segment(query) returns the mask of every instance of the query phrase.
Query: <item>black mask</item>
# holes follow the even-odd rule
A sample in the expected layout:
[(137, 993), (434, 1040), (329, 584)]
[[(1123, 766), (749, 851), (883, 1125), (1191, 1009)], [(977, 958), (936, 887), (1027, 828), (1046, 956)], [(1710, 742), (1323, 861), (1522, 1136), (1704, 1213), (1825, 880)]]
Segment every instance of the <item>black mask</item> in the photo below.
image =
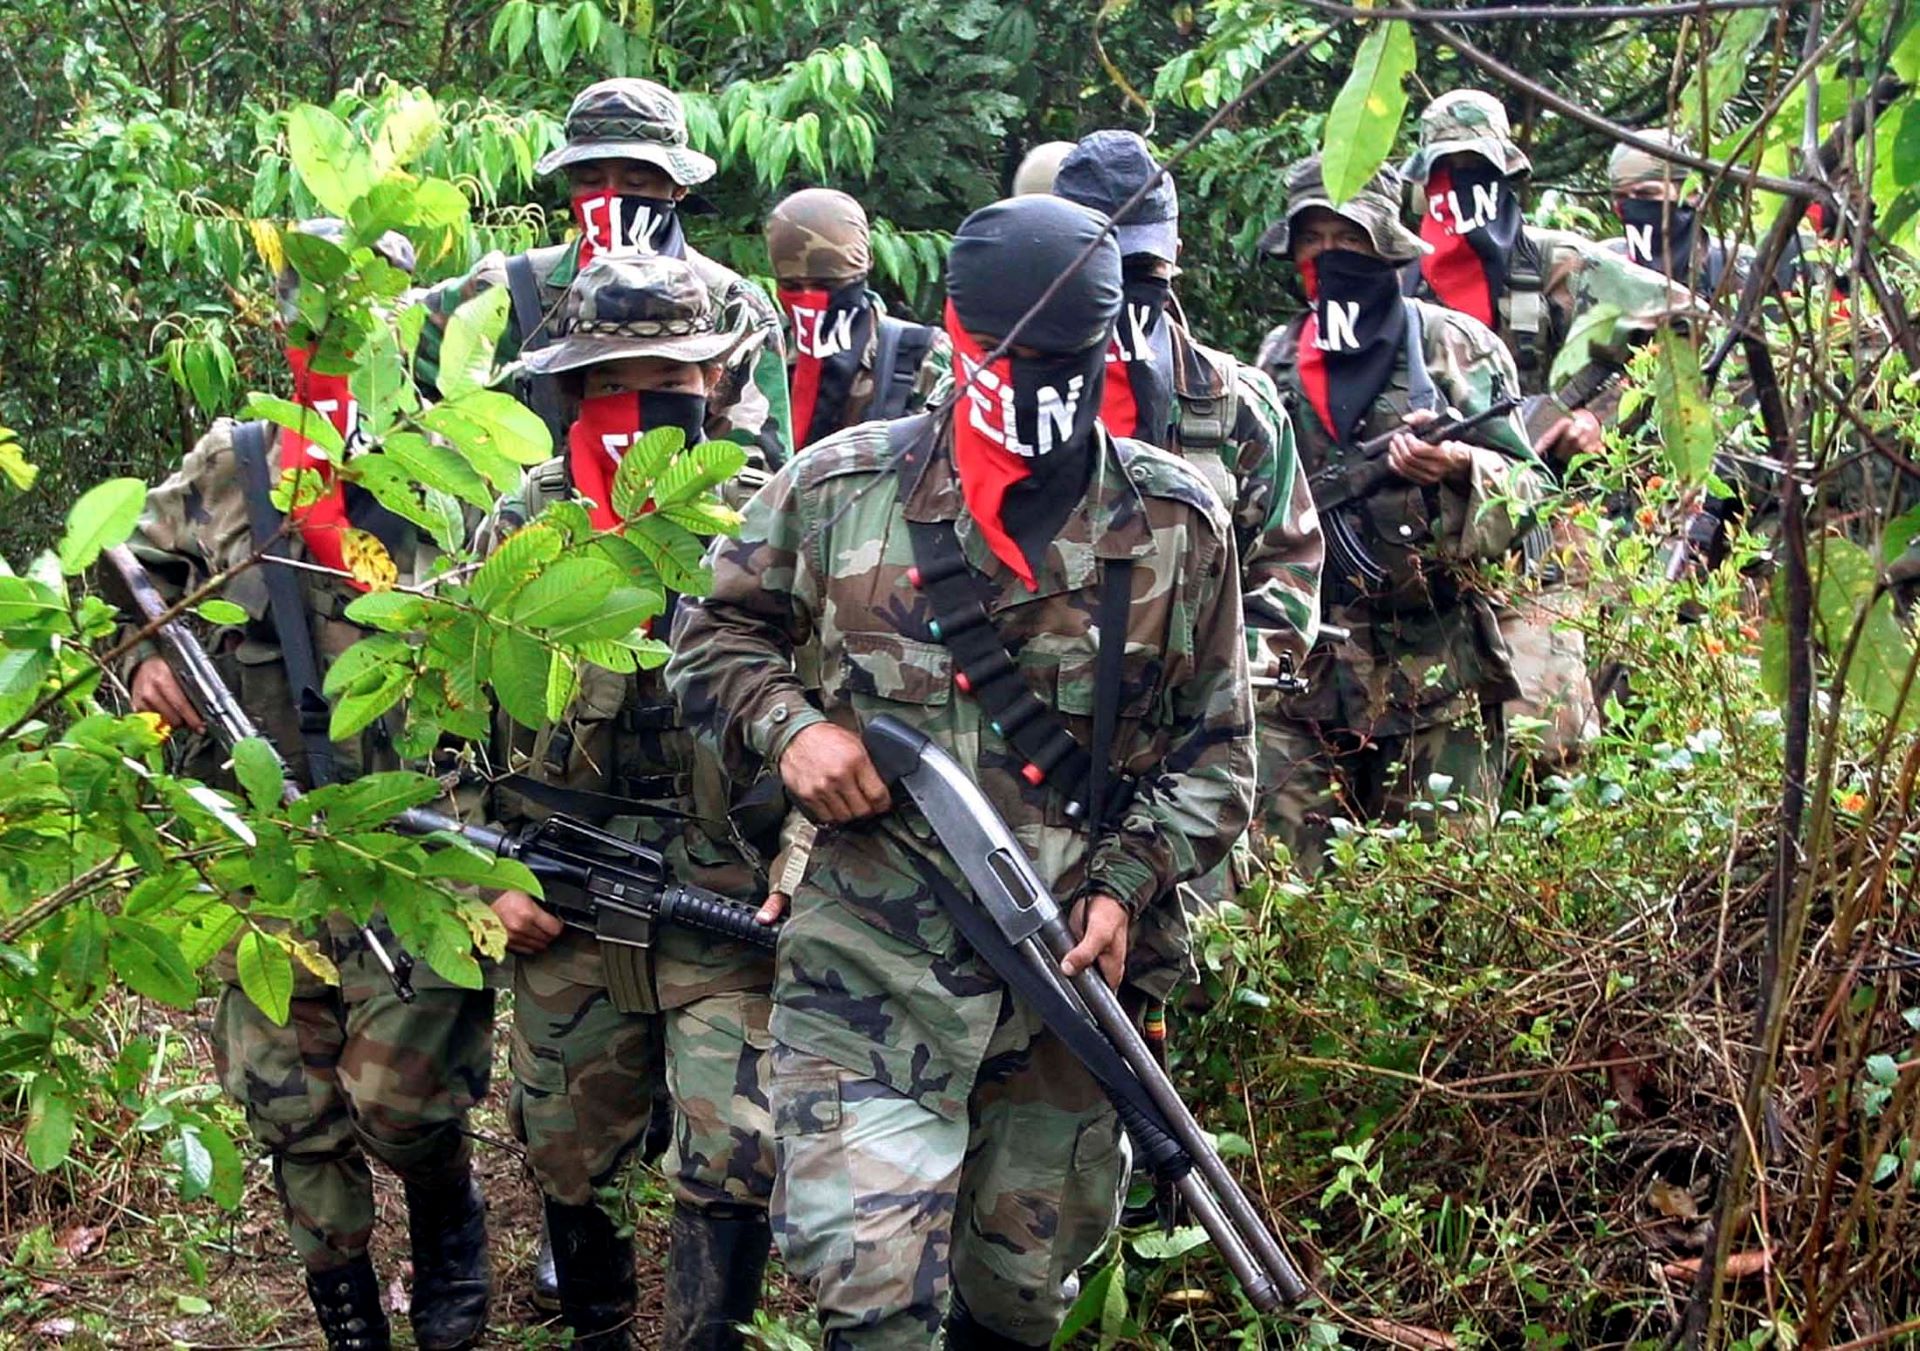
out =
[(599, 255), (654, 254), (682, 259), (686, 253), (686, 244), (675, 200), (595, 189), (578, 192), (572, 197), (573, 212), (583, 238), (581, 266)]
[(707, 416), (707, 400), (705, 396), (680, 392), (644, 390), (639, 393), (639, 406), (643, 430), (650, 430), (668, 426), (679, 427), (685, 433), (687, 445), (694, 445), (706, 439), (704, 429)]
[(1683, 203), (1651, 199), (1626, 198), (1616, 204), (1624, 227), (1627, 255), (1633, 261), (1682, 281), (1689, 276), (1697, 214), (1696, 209)]
[[(1168, 439), (1173, 397), (1173, 353), (1166, 311), (1170, 298), (1170, 280), (1166, 277), (1142, 274), (1123, 278), (1123, 303), (1116, 331), (1115, 346), (1125, 366), (1125, 376), (1134, 406), (1135, 422), (1128, 434), (1164, 447)], [(1111, 425), (1109, 430), (1127, 430)]]
[(796, 448), (803, 448), (848, 425), (847, 404), (869, 346), (875, 320), (873, 298), (864, 276), (825, 292), (826, 306), (818, 310), (820, 292), (780, 288), (779, 296), (793, 323), (794, 378), (791, 389)]
[(1095, 437), (1106, 373), (1106, 344), (1102, 343), (1073, 354), (1037, 357), (1011, 356), (1015, 417), (1019, 440), (1037, 451), (1027, 462), (1031, 475), (1009, 489), (1002, 511), (1002, 523), (1036, 570), (1062, 524), (1082, 498), (1091, 475)]
[(1344, 445), (1390, 378), (1403, 341), (1406, 324), (1399, 272), (1390, 263), (1361, 253), (1339, 249), (1323, 252), (1309, 265), (1314, 273), (1316, 345), (1327, 371), (1326, 399), (1336, 438)]
[[(1459, 233), (1480, 261), (1486, 278), (1488, 294), (1497, 309), (1498, 301), (1505, 292), (1513, 253), (1524, 223), (1518, 196), (1499, 167), (1479, 155), (1461, 156), (1446, 168), (1449, 193), (1448, 212), (1456, 227), (1471, 225)], [(1423, 221), (1422, 235), (1432, 244), (1441, 242), (1429, 236), (1427, 224)]]

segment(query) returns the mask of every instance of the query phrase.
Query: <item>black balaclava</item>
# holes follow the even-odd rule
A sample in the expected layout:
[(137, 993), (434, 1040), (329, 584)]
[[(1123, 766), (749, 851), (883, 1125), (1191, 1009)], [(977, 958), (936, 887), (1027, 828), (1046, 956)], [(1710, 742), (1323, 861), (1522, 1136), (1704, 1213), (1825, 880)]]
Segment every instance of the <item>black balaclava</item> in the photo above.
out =
[(1624, 226), (1627, 256), (1633, 261), (1683, 282), (1690, 276), (1697, 219), (1697, 209), (1682, 202), (1656, 199), (1624, 198), (1616, 204)]

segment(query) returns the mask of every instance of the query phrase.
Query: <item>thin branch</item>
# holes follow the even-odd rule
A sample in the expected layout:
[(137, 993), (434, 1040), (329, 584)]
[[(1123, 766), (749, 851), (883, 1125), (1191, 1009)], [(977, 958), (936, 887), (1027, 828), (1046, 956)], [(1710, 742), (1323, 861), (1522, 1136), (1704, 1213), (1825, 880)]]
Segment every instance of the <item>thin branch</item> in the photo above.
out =
[(1607, 23), (1629, 19), (1671, 18), (1686, 19), (1706, 13), (1777, 8), (1776, 0), (1704, 0), (1700, 3), (1650, 3), (1585, 6), (1559, 5), (1506, 6), (1469, 9), (1401, 9), (1379, 8), (1353, 11), (1352, 17), (1421, 22), (1486, 23), (1517, 21), (1563, 21)]
[(0, 927), (0, 943), (10, 944), (34, 927), (76, 900), (90, 893), (108, 880), (115, 871), (118, 854), (101, 862), (61, 888), (38, 901)]

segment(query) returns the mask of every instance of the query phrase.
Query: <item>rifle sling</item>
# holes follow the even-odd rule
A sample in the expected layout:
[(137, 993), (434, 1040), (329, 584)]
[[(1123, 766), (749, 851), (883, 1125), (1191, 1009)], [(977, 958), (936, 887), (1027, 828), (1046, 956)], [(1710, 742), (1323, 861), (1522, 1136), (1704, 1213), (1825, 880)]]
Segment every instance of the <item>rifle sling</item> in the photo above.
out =
[[(1033, 693), (988, 609), (987, 583), (969, 565), (951, 521), (906, 522), (916, 567), (917, 585), (933, 610), (930, 637), (948, 648), (962, 680), (956, 682), (978, 702), (996, 733), (1003, 737), (1025, 762), (1017, 771), (1029, 785), (1050, 784), (1066, 798), (1068, 815), (1098, 826), (1122, 812), (1133, 796), (1134, 779), (1122, 774), (1109, 794), (1104, 763), (1096, 781), (1095, 758), (1071, 733), (1059, 713)], [(1096, 742), (1103, 760), (1112, 746), (1112, 723), (1116, 722), (1127, 610), (1131, 602), (1131, 560), (1103, 560), (1100, 636), (1095, 695)], [(913, 446), (933, 444), (928, 421), (933, 413), (890, 423), (889, 440), (903, 504), (925, 466), (925, 455)], [(1105, 815), (1097, 818), (1087, 811), (1097, 789)], [(1097, 735), (1105, 703), (1108, 736)]]
[[(506, 262), (506, 279), (515, 323), (519, 333), (521, 354), (548, 346), (552, 339), (542, 301), (539, 283), (529, 255), (522, 253), (510, 256)], [(556, 453), (564, 453), (567, 446), (568, 428), (557, 378), (552, 375), (535, 375), (528, 373), (521, 376), (527, 403), (548, 427)]]
[(1192, 1160), (1165, 1117), (1108, 1037), (1050, 981), (1039, 975), (1015, 949), (976, 901), (956, 887), (933, 864), (915, 854), (912, 863), (971, 948), (1017, 996), (1026, 1002), (1092, 1076), (1109, 1098), (1133, 1141), (1139, 1161), (1157, 1178), (1173, 1182), (1191, 1170)]
[(241, 471), (254, 549), (264, 549), (267, 561), (259, 568), (269, 595), (270, 611), (294, 704), (306, 757), (309, 787), (316, 789), (334, 781), (338, 771), (328, 730), (330, 710), (324, 695), (301, 579), (289, 568), (275, 565), (273, 560), (287, 557), (287, 540), (275, 538), (283, 517), (271, 500), (272, 487), (267, 462), (267, 423), (255, 421), (237, 425), (232, 444)]

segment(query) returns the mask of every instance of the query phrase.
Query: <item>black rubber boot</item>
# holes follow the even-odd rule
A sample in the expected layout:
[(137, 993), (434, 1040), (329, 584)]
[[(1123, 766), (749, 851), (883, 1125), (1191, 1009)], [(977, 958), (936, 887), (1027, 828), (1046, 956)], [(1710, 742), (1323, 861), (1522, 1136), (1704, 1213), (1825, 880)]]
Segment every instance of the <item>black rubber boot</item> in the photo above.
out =
[(704, 1211), (677, 1202), (670, 1222), (668, 1259), (665, 1277), (663, 1351), (739, 1351), (746, 1343), (737, 1326), (750, 1322), (758, 1305), (771, 1244), (770, 1224), (765, 1210), (731, 1205)]
[(484, 1200), (470, 1171), (455, 1180), (437, 1185), (406, 1184), (409, 1228), (414, 1272), (410, 1319), (420, 1351), (460, 1351), (475, 1344), (484, 1333), (491, 1289)]
[(347, 1266), (319, 1273), (307, 1272), (306, 1280), (308, 1292), (330, 1351), (389, 1351), (391, 1326), (381, 1305), (379, 1283), (370, 1258), (364, 1255)]
[(632, 1239), (619, 1233), (612, 1219), (596, 1205), (573, 1206), (545, 1200), (545, 1222), (551, 1235), (562, 1321), (573, 1332), (573, 1351), (627, 1351), (634, 1346), (631, 1330), (637, 1295)]
[(953, 1297), (944, 1330), (946, 1351), (1044, 1351), (1048, 1343), (1029, 1344), (1016, 1341), (989, 1330), (976, 1322), (956, 1293)]
[(532, 1303), (537, 1310), (549, 1314), (559, 1314), (561, 1307), (558, 1275), (556, 1269), (551, 1231), (543, 1214), (537, 1250), (534, 1259), (532, 1277)]

